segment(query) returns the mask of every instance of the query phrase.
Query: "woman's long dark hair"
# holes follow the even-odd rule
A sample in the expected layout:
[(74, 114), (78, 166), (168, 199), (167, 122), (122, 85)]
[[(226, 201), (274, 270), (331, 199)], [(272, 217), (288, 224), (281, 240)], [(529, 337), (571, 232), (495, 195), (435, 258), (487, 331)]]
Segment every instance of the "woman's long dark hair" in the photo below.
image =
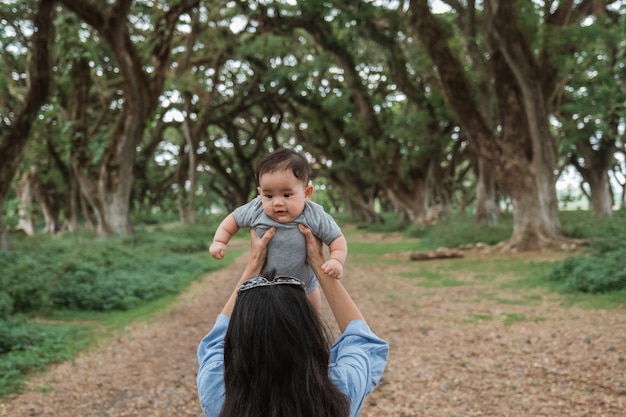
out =
[(219, 417), (348, 417), (350, 408), (347, 397), (336, 388), (328, 377), (329, 353), (329, 338), (327, 329), (308, 301), (302, 288), (291, 285), (274, 285), (241, 292), (238, 296), (225, 338), (224, 354), (225, 374), (225, 400)]

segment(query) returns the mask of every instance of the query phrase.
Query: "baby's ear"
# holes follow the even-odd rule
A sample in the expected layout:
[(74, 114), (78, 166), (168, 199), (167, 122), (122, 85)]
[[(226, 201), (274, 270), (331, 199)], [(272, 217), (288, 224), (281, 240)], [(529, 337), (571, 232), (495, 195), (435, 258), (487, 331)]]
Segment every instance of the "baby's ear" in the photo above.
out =
[(260, 195), (261, 195), (261, 189), (259, 185), (257, 188), (257, 194)]
[(311, 198), (313, 194), (314, 188), (312, 185), (308, 185), (305, 189), (305, 197), (307, 200)]

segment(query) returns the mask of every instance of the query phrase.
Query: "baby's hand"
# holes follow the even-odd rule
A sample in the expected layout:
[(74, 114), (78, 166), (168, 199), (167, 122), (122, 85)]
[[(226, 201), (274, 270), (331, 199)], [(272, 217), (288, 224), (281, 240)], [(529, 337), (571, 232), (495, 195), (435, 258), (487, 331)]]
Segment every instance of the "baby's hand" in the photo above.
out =
[(210, 245), (209, 249), (210, 255), (214, 258), (218, 260), (222, 260), (226, 253), (227, 244), (220, 242), (214, 242)]
[(338, 280), (341, 279), (343, 271), (343, 264), (337, 260), (332, 258), (327, 261), (321, 266), (322, 271), (331, 277)]

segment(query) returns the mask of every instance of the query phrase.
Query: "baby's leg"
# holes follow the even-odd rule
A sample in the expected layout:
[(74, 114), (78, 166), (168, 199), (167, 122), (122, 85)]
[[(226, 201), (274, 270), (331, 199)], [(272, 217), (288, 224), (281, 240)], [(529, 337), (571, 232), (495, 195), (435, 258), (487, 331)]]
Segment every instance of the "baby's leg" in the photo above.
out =
[(319, 286), (317, 286), (314, 290), (307, 294), (308, 299), (311, 304), (315, 310), (319, 313), (321, 313), (321, 292)]

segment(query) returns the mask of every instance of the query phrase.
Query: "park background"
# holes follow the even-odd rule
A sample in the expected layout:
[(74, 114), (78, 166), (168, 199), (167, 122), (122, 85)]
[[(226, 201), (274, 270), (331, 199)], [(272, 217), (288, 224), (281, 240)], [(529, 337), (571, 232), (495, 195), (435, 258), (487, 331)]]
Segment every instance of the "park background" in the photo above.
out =
[(604, 305), (623, 309), (625, 226), (626, 8), (622, 1), (404, 1), (343, 2), (327, 1), (149, 1), (9, 0), (0, 4), (0, 208), (0, 345), (3, 394), (21, 389), (22, 376), (53, 361), (69, 357), (96, 336), (70, 319), (110, 312), (148, 310), (186, 288), (190, 281), (220, 266), (208, 259), (205, 248), (220, 217), (255, 195), (254, 166), (268, 150), (287, 145), (307, 155), (314, 169), (315, 199), (345, 225), (358, 225), (359, 230), (403, 233), (410, 245), (388, 250), (423, 250), (481, 244), (491, 245), (498, 254), (557, 249), (575, 255), (547, 270), (545, 282), (561, 283), (555, 290), (597, 295)]

